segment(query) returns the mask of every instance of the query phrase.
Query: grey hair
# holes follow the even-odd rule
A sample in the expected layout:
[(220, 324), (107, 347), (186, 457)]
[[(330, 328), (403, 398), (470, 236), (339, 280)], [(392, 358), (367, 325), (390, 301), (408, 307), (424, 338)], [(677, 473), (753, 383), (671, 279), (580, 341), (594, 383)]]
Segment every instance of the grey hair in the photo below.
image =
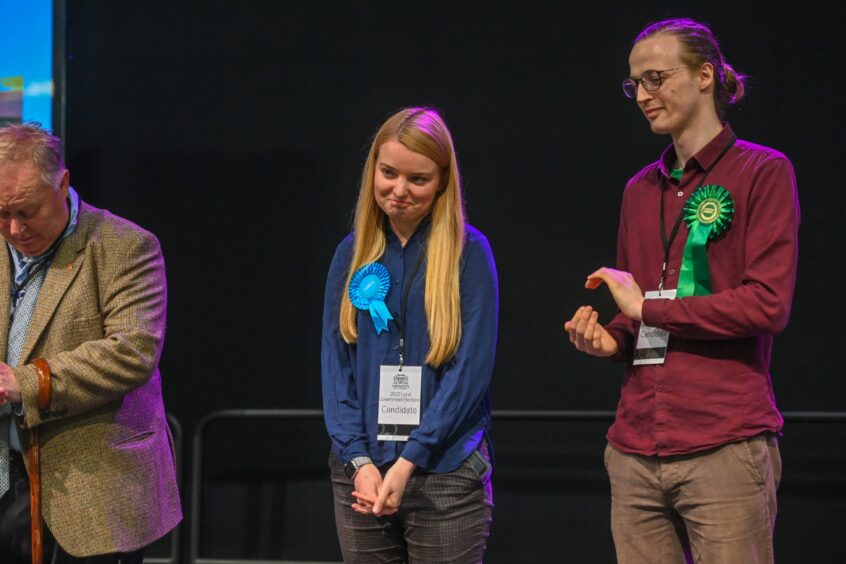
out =
[(28, 122), (21, 124), (9, 124), (0, 128), (0, 166), (8, 164), (29, 161), (36, 165), (45, 184), (58, 189), (61, 178), (66, 169), (62, 156), (61, 141), (36, 122)]

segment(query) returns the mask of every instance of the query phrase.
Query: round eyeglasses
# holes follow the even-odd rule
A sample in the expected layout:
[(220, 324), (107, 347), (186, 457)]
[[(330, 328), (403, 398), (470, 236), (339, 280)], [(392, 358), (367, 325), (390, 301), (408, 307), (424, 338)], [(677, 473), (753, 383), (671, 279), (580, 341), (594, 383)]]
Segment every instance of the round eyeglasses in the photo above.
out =
[(691, 67), (685, 66), (662, 70), (648, 70), (643, 73), (639, 79), (627, 78), (622, 81), (622, 88), (625, 96), (634, 100), (637, 96), (638, 84), (642, 85), (645, 90), (649, 92), (656, 91), (660, 88), (664, 79), (664, 73)]

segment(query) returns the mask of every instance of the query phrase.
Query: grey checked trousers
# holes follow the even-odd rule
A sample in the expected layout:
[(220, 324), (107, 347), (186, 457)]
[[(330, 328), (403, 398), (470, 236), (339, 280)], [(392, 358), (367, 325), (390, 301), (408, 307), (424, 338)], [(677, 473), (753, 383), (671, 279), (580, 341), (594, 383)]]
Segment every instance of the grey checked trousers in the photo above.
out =
[[(482, 477), (469, 459), (453, 472), (438, 474), (415, 470), (407, 485), (399, 511), (392, 516), (380, 517), (359, 514), (352, 509), (354, 484), (344, 473), (341, 463), (333, 451), (329, 458), (333, 490), (337, 533), (345, 563), (460, 563), (464, 564), (482, 562), (492, 521), (493, 499), (490, 473)], [(390, 465), (380, 468), (383, 475)]]

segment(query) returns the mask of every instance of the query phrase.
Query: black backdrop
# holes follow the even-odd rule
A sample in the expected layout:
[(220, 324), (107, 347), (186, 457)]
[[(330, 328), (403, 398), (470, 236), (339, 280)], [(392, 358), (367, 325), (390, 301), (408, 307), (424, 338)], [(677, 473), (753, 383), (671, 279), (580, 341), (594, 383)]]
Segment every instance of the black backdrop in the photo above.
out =
[[(802, 214), (799, 281), (790, 326), (777, 340), (772, 370), (779, 406), (784, 410), (843, 411), (846, 391), (841, 364), (842, 217), (846, 202), (837, 171), (842, 157), (842, 9), (808, 1), (781, 9), (765, 2), (401, 2), (149, 1), (68, 0), (67, 125), (66, 144), (71, 180), (84, 199), (135, 221), (160, 236), (167, 260), (170, 292), (168, 334), (162, 363), (167, 407), (190, 430), (204, 414), (226, 407), (320, 408), (319, 348), (323, 282), (335, 245), (348, 232), (362, 162), (372, 133), (385, 117), (401, 106), (426, 104), (441, 108), (456, 140), (470, 221), (490, 238), (498, 266), (501, 288), (500, 340), (493, 389), (495, 409), (614, 409), (622, 367), (578, 355), (568, 343), (561, 324), (581, 303), (595, 303), (605, 319), (613, 315), (613, 302), (602, 292), (593, 295), (582, 289), (584, 276), (600, 265), (613, 263), (619, 205), (624, 181), (659, 154), (670, 139), (653, 135), (637, 109), (620, 91), (631, 39), (647, 21), (685, 15), (711, 23), (734, 67), (749, 75), (748, 99), (728, 116), (739, 137), (780, 149), (792, 159), (798, 176)], [(602, 429), (591, 438), (601, 454)]]

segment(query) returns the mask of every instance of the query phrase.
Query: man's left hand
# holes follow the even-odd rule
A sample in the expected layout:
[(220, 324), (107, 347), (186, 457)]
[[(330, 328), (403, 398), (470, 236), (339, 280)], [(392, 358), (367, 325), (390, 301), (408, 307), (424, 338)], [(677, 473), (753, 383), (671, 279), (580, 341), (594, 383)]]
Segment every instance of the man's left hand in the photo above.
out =
[(21, 402), (21, 392), (16, 378), (10, 366), (4, 363), (0, 362), (0, 405), (11, 403), (17, 403)]
[(604, 282), (608, 287), (620, 311), (627, 317), (635, 321), (642, 321), (642, 306), (644, 299), (642, 291), (632, 275), (628, 272), (603, 267), (588, 276), (585, 287), (589, 289), (596, 289)]

